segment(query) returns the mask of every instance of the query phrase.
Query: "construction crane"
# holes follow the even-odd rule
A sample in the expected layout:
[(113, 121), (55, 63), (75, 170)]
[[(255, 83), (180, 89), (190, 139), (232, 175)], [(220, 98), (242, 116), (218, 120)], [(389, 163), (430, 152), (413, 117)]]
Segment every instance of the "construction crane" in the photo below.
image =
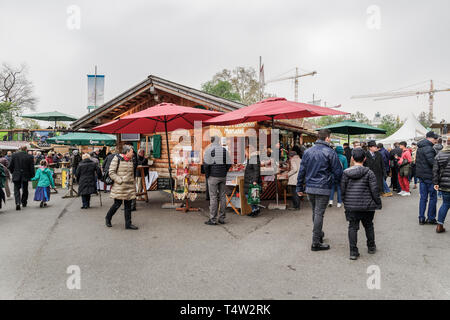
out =
[[(287, 80), (292, 80), (293, 78), (295, 85), (295, 96), (294, 101), (297, 102), (298, 102), (298, 79), (301, 77), (309, 76), (313, 76), (317, 74), (317, 72), (315, 71), (303, 74), (299, 74), (298, 69), (298, 67), (296, 67), (296, 72), (294, 76), (289, 76), (275, 79), (269, 80), (264, 83), (264, 86), (268, 84), (270, 83)], [(264, 87), (263, 88), (263, 93), (264, 91)]]
[(446, 92), (450, 91), (450, 88), (442, 89), (435, 89), (434, 86), (433, 80), (430, 80), (430, 90), (402, 91), (394, 91), (375, 94), (371, 94), (361, 95), (352, 96), (351, 99), (368, 98), (377, 98), (373, 100), (375, 101), (392, 99), (401, 98), (415, 96), (424, 95), (428, 94), (429, 98), (429, 121), (433, 121), (434, 116), (433, 115), (434, 95), (439, 92)]
[(294, 76), (289, 76), (270, 80), (266, 81), (264, 79), (264, 66), (262, 63), (262, 59), (260, 56), (260, 91), (261, 99), (265, 98), (264, 97), (264, 89), (265, 85), (275, 82), (294, 79), (295, 83), (295, 101), (298, 102), (298, 78), (308, 76), (313, 76), (317, 74), (317, 72), (315, 71), (303, 74), (299, 74), (298, 67), (296, 67), (296, 72)]

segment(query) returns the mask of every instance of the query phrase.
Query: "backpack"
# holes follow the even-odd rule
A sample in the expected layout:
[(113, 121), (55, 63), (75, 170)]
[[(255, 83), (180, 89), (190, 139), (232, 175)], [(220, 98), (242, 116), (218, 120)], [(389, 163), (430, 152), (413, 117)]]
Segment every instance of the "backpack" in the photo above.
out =
[(118, 169), (120, 164), (121, 158), (119, 155), (113, 155), (115, 156), (111, 157), (110, 158), (106, 163), (104, 168), (103, 177), (103, 182), (107, 185), (113, 185), (114, 183), (114, 182), (109, 175), (109, 169), (112, 162), (115, 157), (119, 158), (118, 159), (118, 162), (116, 170), (116, 173)]
[(260, 200), (261, 186), (257, 184), (255, 185), (251, 184), (249, 185), (248, 196), (248, 204), (253, 205), (258, 205), (260, 202)]

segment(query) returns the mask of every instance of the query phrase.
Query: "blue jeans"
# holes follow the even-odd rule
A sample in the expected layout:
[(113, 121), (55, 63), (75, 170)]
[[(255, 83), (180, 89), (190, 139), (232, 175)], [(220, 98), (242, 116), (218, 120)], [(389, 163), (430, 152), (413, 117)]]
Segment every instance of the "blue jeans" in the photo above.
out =
[(440, 191), (442, 192), (443, 202), (439, 210), (438, 215), (438, 223), (443, 225), (448, 211), (450, 207), (450, 192)]
[(428, 220), (432, 220), (436, 219), (437, 192), (434, 190), (434, 186), (432, 182), (426, 182), (420, 179), (420, 189), (419, 187), (420, 195), (419, 214), (419, 218), (421, 221), (425, 220), (425, 212), (427, 205), (428, 199), (429, 197), (428, 210)]
[(331, 192), (329, 200), (333, 202), (335, 191), (337, 192), (337, 201), (338, 203), (342, 203), (341, 193), (341, 189), (340, 184), (333, 184), (331, 188)]
[[(256, 212), (257, 210), (258, 212), (259, 206), (260, 205), (256, 205), (252, 204), (253, 205), (250, 205), (252, 209), (252, 213)], [(248, 194), (244, 195), (246, 196), (246, 199), (248, 199)]]
[(388, 186), (388, 185), (385, 179), (383, 179), (383, 189), (384, 193), (389, 193), (391, 192), (389, 187)]

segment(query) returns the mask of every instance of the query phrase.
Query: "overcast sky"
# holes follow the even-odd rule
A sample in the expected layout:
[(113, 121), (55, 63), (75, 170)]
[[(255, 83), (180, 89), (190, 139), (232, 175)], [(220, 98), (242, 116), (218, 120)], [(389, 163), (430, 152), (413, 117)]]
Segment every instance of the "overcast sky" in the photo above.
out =
[[(423, 82), (413, 88), (428, 88), (430, 79), (437, 80), (436, 87), (450, 87), (450, 44), (448, 34), (450, 30), (450, 0), (411, 1), (319, 0), (315, 1), (221, 0), (144, 1), (132, 0), (48, 1), (0, 0), (0, 61), (16, 65), (26, 63), (29, 67), (29, 75), (35, 86), (35, 93), (39, 100), (37, 112), (57, 110), (79, 116), (87, 113), (87, 74), (92, 73), (96, 64), (100, 74), (105, 74), (105, 102), (153, 74), (197, 89), (218, 71), (239, 66), (258, 68), (259, 56), (263, 57), (266, 81), (283, 74), (293, 76), (296, 65), (304, 71), (318, 71), (317, 76), (300, 78), (300, 102), (312, 101), (312, 96), (327, 101), (328, 105), (342, 104), (341, 110), (350, 112), (361, 111), (372, 119), (375, 112), (399, 114), (403, 119), (409, 111), (417, 115), (422, 111), (428, 111), (428, 96), (414, 97), (375, 102), (370, 99), (358, 100), (350, 99), (351, 95), (389, 91)], [(445, 118), (450, 122), (450, 92), (436, 94), (434, 109), (437, 121)], [(284, 81), (267, 85), (266, 91), (294, 100), (294, 81)], [(72, 4), (80, 8), (80, 29), (70, 29), (66, 23), (75, 21), (67, 11)], [(381, 16), (377, 20), (377, 9)]]

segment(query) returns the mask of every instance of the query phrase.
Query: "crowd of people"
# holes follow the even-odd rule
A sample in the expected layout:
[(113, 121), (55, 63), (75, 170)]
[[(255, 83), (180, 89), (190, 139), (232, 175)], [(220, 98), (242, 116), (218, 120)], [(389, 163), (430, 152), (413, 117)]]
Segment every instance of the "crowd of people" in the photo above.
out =
[[(436, 232), (440, 233), (445, 232), (444, 223), (447, 212), (450, 206), (450, 145), (443, 147), (441, 138), (432, 131), (428, 132), (425, 138), (417, 143), (413, 142), (410, 146), (404, 141), (394, 144), (392, 148), (386, 149), (382, 144), (375, 141), (362, 142), (354, 141), (351, 149), (348, 143), (335, 147), (331, 142), (331, 131), (323, 130), (318, 133), (318, 139), (313, 146), (296, 146), (286, 151), (279, 143), (269, 152), (279, 152), (279, 162), (276, 166), (279, 173), (283, 171), (280, 164), (284, 161), (287, 165), (288, 186), (292, 196), (292, 205), (289, 210), (299, 210), (302, 199), (307, 196), (312, 207), (313, 233), (311, 251), (330, 250), (330, 245), (324, 243), (323, 221), (326, 208), (334, 205), (335, 193), (338, 208), (343, 206), (348, 224), (348, 233), (351, 260), (356, 260), (359, 256), (356, 239), (360, 221), (365, 229), (367, 240), (368, 252), (372, 254), (376, 253), (375, 234), (373, 222), (375, 211), (382, 209), (382, 197), (392, 197), (394, 192), (403, 197), (411, 196), (410, 182), (416, 190), (419, 182), (420, 199), (418, 220), (420, 225), (429, 224), (436, 225)], [(210, 147), (205, 150), (203, 166), (207, 180), (210, 203), (210, 217), (204, 224), (211, 225), (224, 224), (226, 216), (225, 211), (226, 203), (225, 190), (227, 173), (231, 166), (230, 155), (225, 147), (220, 144), (218, 139), (212, 138)], [(255, 146), (249, 144), (246, 148), (244, 183), (244, 193), (252, 209), (249, 216), (255, 217), (260, 214), (260, 204), (250, 201), (252, 186), (261, 186), (261, 168), (263, 161)], [(436, 220), (437, 193), (442, 194), (443, 202)]]
[[(355, 260), (360, 256), (356, 240), (360, 221), (365, 229), (367, 239), (368, 253), (372, 254), (376, 252), (375, 236), (373, 222), (375, 211), (382, 208), (381, 196), (388, 197), (392, 196), (391, 188), (401, 196), (411, 196), (410, 183), (414, 178), (414, 189), (420, 182), (419, 225), (429, 224), (436, 225), (436, 233), (445, 232), (444, 223), (450, 204), (449, 200), (450, 172), (450, 145), (442, 146), (442, 140), (432, 130), (426, 134), (426, 138), (410, 146), (404, 141), (394, 144), (393, 150), (386, 150), (382, 144), (371, 141), (364, 145), (355, 140), (352, 150), (348, 144), (344, 144), (343, 151), (338, 145), (333, 153), (329, 130), (321, 130), (319, 134), (319, 138), (314, 147), (306, 150), (301, 161), (297, 184), (297, 191), (300, 197), (307, 194), (312, 207), (313, 215), (313, 230), (312, 251), (329, 250), (331, 245), (323, 243), (324, 234), (322, 230), (324, 215), (327, 205), (333, 205), (334, 190), (338, 189), (338, 205), (343, 202), (346, 218), (349, 224), (348, 229), (348, 235), (350, 246), (350, 259)], [(442, 193), (443, 202), (436, 220), (437, 200), (437, 192)], [(387, 176), (391, 177), (391, 186), (389, 187), (386, 181)], [(424, 215), (428, 204), (427, 216)], [(346, 168), (349, 162), (350, 166)]]
[[(429, 224), (436, 225), (436, 233), (445, 232), (444, 223), (450, 204), (450, 145), (448, 141), (445, 146), (436, 133), (429, 131), (423, 140), (409, 145), (404, 141), (394, 144), (393, 149), (385, 149), (383, 144), (372, 141), (364, 142), (354, 141), (351, 149), (348, 143), (336, 147), (331, 143), (330, 130), (321, 130), (313, 147), (295, 146), (287, 151), (280, 143), (266, 150), (267, 156), (278, 152), (279, 158), (275, 161), (261, 156), (254, 144), (247, 144), (245, 151), (244, 194), (251, 208), (250, 217), (258, 217), (262, 211), (259, 196), (262, 184), (261, 169), (268, 161), (273, 165), (275, 174), (284, 174), (293, 200), (289, 210), (300, 210), (301, 201), (307, 197), (312, 207), (313, 233), (311, 251), (330, 250), (330, 245), (324, 243), (323, 221), (326, 208), (334, 205), (335, 194), (338, 208), (343, 206), (348, 224), (348, 234), (351, 259), (356, 260), (359, 255), (356, 239), (360, 221), (366, 231), (368, 252), (372, 254), (376, 252), (375, 235), (373, 223), (375, 211), (382, 208), (381, 198), (394, 196), (391, 190), (404, 197), (411, 196), (410, 183), (420, 194), (418, 221), (420, 225)], [(15, 153), (8, 152), (0, 161), (0, 206), (10, 196), (9, 181), (13, 182), (16, 211), (28, 206), (28, 181), (37, 181), (34, 200), (40, 203), (40, 207), (46, 207), (50, 199), (51, 188), (55, 188), (53, 173), (49, 168), (52, 164), (64, 161), (69, 163), (78, 186), (78, 193), (81, 197), (82, 209), (90, 209), (91, 195), (98, 192), (98, 180), (111, 185), (110, 196), (115, 200), (105, 216), (105, 226), (112, 227), (112, 217), (123, 204), (126, 229), (138, 230), (132, 223), (131, 212), (136, 210), (136, 196), (142, 189), (142, 177), (138, 165), (148, 165), (148, 157), (143, 149), (135, 152), (132, 146), (124, 145), (119, 153), (113, 146), (107, 154), (105, 148), (82, 154), (77, 150), (65, 155), (27, 151), (26, 147)], [(217, 137), (213, 137), (204, 154), (203, 168), (206, 178), (210, 207), (209, 219), (204, 222), (208, 225), (226, 224), (226, 178), (232, 162), (230, 154)], [(439, 195), (444, 200), (437, 214), (437, 201)]]
[(45, 154), (39, 151), (28, 151), (26, 145), (14, 154), (10, 151), (0, 159), (0, 207), (11, 194), (9, 187), (9, 180), (14, 183), (14, 197), (17, 211), (28, 206), (28, 190), (30, 181), (36, 181), (34, 200), (40, 203), (40, 207), (47, 207), (50, 200), (51, 188), (55, 189), (54, 173), (49, 167), (63, 161), (67, 163), (72, 170), (75, 180), (78, 184), (78, 193), (81, 198), (82, 205), (81, 209), (90, 209), (91, 195), (98, 193), (99, 187), (98, 182), (110, 179), (111, 188), (110, 195), (115, 200), (105, 218), (105, 225), (112, 228), (111, 219), (123, 202), (125, 209), (125, 229), (138, 230), (131, 220), (131, 212), (136, 210), (136, 188), (142, 188), (139, 165), (148, 165), (148, 159), (143, 149), (136, 153), (131, 145), (124, 145), (121, 153), (116, 152), (116, 147), (111, 147), (107, 155), (106, 148), (96, 149), (92, 152), (80, 154), (79, 150), (73, 150), (72, 155), (49, 152)]

